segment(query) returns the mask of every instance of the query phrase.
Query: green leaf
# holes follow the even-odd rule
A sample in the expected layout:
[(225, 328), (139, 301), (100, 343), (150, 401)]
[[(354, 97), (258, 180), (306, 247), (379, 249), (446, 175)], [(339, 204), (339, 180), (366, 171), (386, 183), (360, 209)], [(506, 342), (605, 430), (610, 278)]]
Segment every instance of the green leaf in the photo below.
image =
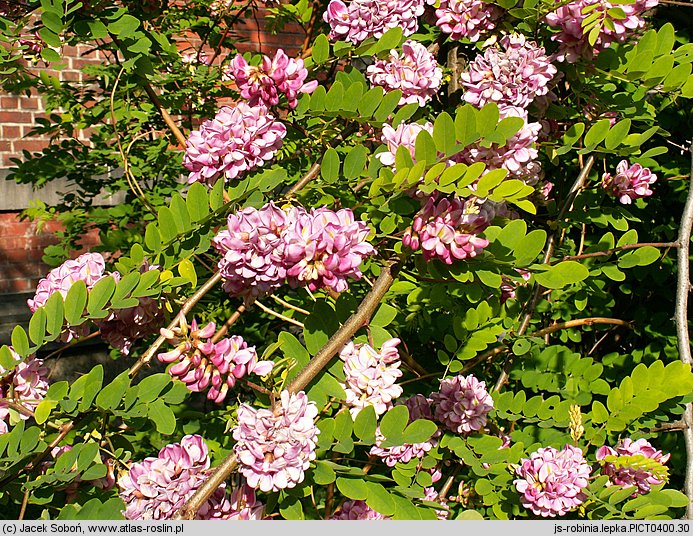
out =
[(197, 276), (194, 264), (190, 260), (189, 258), (185, 258), (180, 262), (178, 266), (178, 270), (179, 274), (190, 282), (194, 289), (197, 285)]
[(139, 383), (139, 391), (138, 400), (144, 403), (148, 403), (156, 399), (160, 394), (172, 381), (171, 376), (165, 373), (156, 373), (158, 374), (153, 374), (142, 379)]
[(365, 500), (368, 498), (369, 492), (368, 486), (364, 480), (341, 477), (336, 478), (336, 485), (341, 494), (350, 499), (357, 500)]
[(12, 353), (10, 349), (7, 345), (2, 345), (0, 348), (0, 366), (7, 371), (15, 369), (16, 364), (16, 360)]
[(123, 38), (131, 36), (138, 28), (141, 22), (135, 17), (129, 14), (125, 14), (117, 20), (108, 24), (108, 30), (115, 35)]
[(387, 93), (383, 98), (378, 108), (373, 115), (374, 120), (378, 122), (384, 122), (397, 107), (402, 95), (402, 90), (395, 90)]
[(20, 325), (16, 325), (13, 330), (11, 335), (11, 339), (12, 345), (16, 353), (22, 357), (26, 357), (30, 353), (29, 340), (25, 331)]
[(379, 307), (369, 323), (371, 326), (388, 327), (395, 318), (397, 314), (397, 309), (393, 307), (386, 303), (382, 303)]
[(482, 197), (486, 197), (491, 190), (503, 182), (507, 175), (507, 170), (500, 167), (499, 169), (491, 170), (480, 178), (477, 184), (475, 195)]
[(620, 145), (628, 134), (630, 130), (631, 123), (630, 119), (623, 119), (614, 125), (609, 131), (604, 141), (605, 147), (610, 150), (614, 149)]
[(90, 407), (95, 398), (102, 388), (104, 373), (103, 365), (99, 364), (90, 371), (85, 377), (83, 389), (81, 393), (81, 400), (79, 406), (79, 410), (83, 412), (87, 411)]
[(148, 417), (155, 425), (158, 432), (165, 435), (170, 435), (176, 430), (176, 420), (175, 415), (169, 406), (166, 405), (163, 400), (158, 399), (148, 404)]
[(422, 130), (416, 135), (415, 148), (415, 157), (417, 162), (426, 162), (429, 166), (433, 164), (438, 160), (437, 156), (436, 145), (431, 135), (426, 130)]
[(284, 519), (289, 520), (297, 521), (306, 519), (305, 518), (302, 505), (298, 497), (290, 495), (286, 495), (280, 503), (279, 508), (280, 513)]
[(330, 147), (325, 153), (322, 160), (320, 170), (322, 179), (329, 183), (335, 181), (339, 178), (340, 164), (340, 159), (336, 150)]
[(456, 133), (454, 121), (452, 117), (446, 112), (442, 112), (435, 118), (433, 133), (433, 138), (437, 151), (446, 155), (453, 154), (457, 146)]
[(42, 307), (36, 310), (32, 316), (29, 323), (29, 336), (32, 342), (39, 347), (43, 345), (46, 333), (47, 316), (44, 308)]
[(325, 62), (329, 57), (329, 40), (325, 34), (318, 35), (313, 44), (311, 52), (315, 65), (319, 65)]
[(609, 131), (610, 123), (610, 119), (600, 119), (591, 127), (585, 136), (584, 141), (586, 147), (594, 147), (598, 144), (605, 139)]
[(475, 142), (479, 137), (479, 133), (476, 124), (476, 120), (477, 110), (469, 104), (466, 104), (456, 110), (455, 117), (455, 129), (457, 140), (463, 147), (465, 147)]
[(358, 113), (365, 119), (370, 118), (381, 103), (384, 95), (383, 87), (377, 86), (366, 92), (358, 105)]
[(168, 242), (174, 239), (179, 233), (175, 217), (172, 211), (167, 206), (163, 206), (158, 209), (158, 220), (159, 231), (164, 242)]
[[(201, 182), (194, 182), (188, 189), (185, 200), (186, 206), (192, 222), (198, 222), (208, 216), (209, 212), (209, 195), (206, 187)], [(217, 181), (223, 184), (224, 181)]]
[(281, 349), (285, 357), (295, 361), (296, 365), (292, 367), (287, 377), (287, 381), (289, 381), (295, 377), (298, 373), (310, 360), (310, 354), (294, 335), (286, 331), (282, 331), (278, 336), (278, 340), (281, 344)]
[(535, 273), (534, 275), (536, 282), (547, 288), (554, 289), (559, 289), (586, 279), (589, 275), (589, 269), (583, 265), (576, 261), (564, 261), (549, 267), (548, 271)]
[(476, 117), (476, 129), (482, 138), (494, 131), (500, 117), (498, 105), (492, 102), (480, 109)]
[(87, 307), (87, 310), (90, 316), (100, 318), (104, 316), (103, 312), (106, 305), (113, 295), (116, 288), (116, 280), (112, 277), (105, 277), (96, 282), (96, 283), (89, 292)]
[(387, 439), (399, 440), (401, 438), (409, 420), (409, 411), (407, 407), (403, 405), (399, 405), (392, 408), (382, 416), (380, 424), (380, 430), (384, 437)]
[(312, 473), (314, 482), (319, 485), (326, 485), (331, 483), (335, 481), (336, 477), (335, 471), (329, 463), (325, 461), (321, 460), (316, 460), (316, 466)]
[(332, 84), (332, 85), (326, 95), (325, 102), (325, 107), (326, 111), (330, 111), (335, 112), (341, 110), (344, 103), (344, 87), (341, 82), (337, 81)]
[(423, 419), (417, 419), (408, 425), (403, 432), (405, 443), (412, 444), (422, 443), (428, 440), (436, 432), (438, 428), (437, 424), (429, 420)]
[(533, 230), (518, 241), (514, 248), (514, 254), (516, 258), (516, 266), (519, 267), (527, 266), (531, 264), (543, 250), (547, 239), (547, 233), (543, 230)]
[(103, 388), (98, 394), (96, 398), (96, 406), (105, 410), (113, 410), (119, 406), (123, 398), (126, 391), (130, 385), (130, 380), (128, 371), (125, 371), (120, 374), (110, 383)]
[(459, 520), (483, 520), (484, 518), (482, 514), (475, 510), (464, 510), (454, 519)]
[(366, 481), (368, 496), (366, 500), (366, 504), (378, 512), (385, 516), (390, 516), (394, 514), (395, 510), (395, 503), (391, 495), (382, 484), (376, 482), (372, 482)]
[(353, 425), (353, 431), (356, 436), (366, 444), (373, 444), (375, 441), (375, 436), (377, 424), (377, 419), (374, 407), (372, 406), (367, 406), (360, 411), (357, 415)]
[(311, 315), (305, 319), (303, 332), (306, 346), (311, 355), (315, 355), (327, 342), (332, 335), (339, 327), (334, 311), (328, 303), (321, 301), (315, 303)]
[(64, 310), (66, 319), (69, 325), (74, 326), (81, 324), (83, 320), (82, 318), (87, 301), (87, 290), (85, 282), (81, 280), (78, 280), (71, 286), (65, 298)]
[(357, 145), (356, 147), (352, 148), (346, 156), (344, 161), (343, 170), (344, 177), (351, 180), (360, 177), (365, 168), (367, 160), (367, 151), (364, 145)]

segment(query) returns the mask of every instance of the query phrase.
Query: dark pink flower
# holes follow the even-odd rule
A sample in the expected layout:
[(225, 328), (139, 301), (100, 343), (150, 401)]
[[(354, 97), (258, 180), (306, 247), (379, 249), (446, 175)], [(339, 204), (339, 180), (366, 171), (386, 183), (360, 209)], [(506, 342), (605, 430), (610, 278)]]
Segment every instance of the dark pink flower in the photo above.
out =
[[(188, 435), (183, 437), (180, 443), (170, 444), (160, 450), (158, 457), (149, 457), (140, 462), (132, 464), (128, 472), (119, 477), (120, 496), (126, 504), (125, 517), (131, 520), (163, 520), (171, 518), (206, 480), (208, 476), (210, 465), (207, 446), (202, 437), (198, 435)], [(238, 505), (238, 499), (233, 505), (226, 494), (226, 485), (222, 484), (202, 506), (194, 519), (208, 520), (215, 519), (231, 519), (249, 515), (246, 505)], [(253, 490), (243, 492), (252, 494), (252, 504), (256, 509)]]
[(250, 487), (266, 492), (292, 488), (304, 480), (305, 472), (316, 457), (315, 451), (319, 430), (313, 421), (319, 413), (314, 402), (309, 402), (305, 393), (291, 394), (287, 391), (283, 391), (275, 409), (256, 409), (242, 403), (238, 409), (238, 423), (233, 432), (233, 437), (237, 442), (234, 447), (240, 466), (239, 472), (245, 477)]
[(233, 107), (223, 106), (214, 118), (203, 122), (199, 130), (193, 131), (188, 138), (183, 164), (190, 172), (188, 182), (199, 182), (214, 184), (219, 177), (234, 179), (254, 168), (262, 165), (273, 158), (277, 151), (281, 148), (286, 131), (286, 127), (272, 116), (264, 106), (251, 106), (244, 102), (239, 102)]
[(414, 103), (424, 106), (436, 94), (442, 83), (442, 71), (434, 57), (421, 42), (410, 40), (403, 42), (401, 55), (395, 50), (391, 50), (388, 60), (378, 60), (372, 65), (367, 68), (367, 76), (373, 86), (382, 86), (386, 91), (401, 90), (402, 94), (398, 105)]
[[(619, 466), (612, 462), (604, 461), (601, 473), (609, 476), (609, 485), (616, 484), (624, 487), (635, 486), (632, 497), (649, 492), (652, 486), (663, 484), (664, 480), (659, 478), (645, 468), (639, 468), (636, 464)], [(596, 459), (601, 462), (608, 456), (626, 457), (635, 456), (642, 456), (664, 465), (670, 458), (671, 454), (664, 454), (659, 450), (655, 449), (646, 439), (642, 438), (636, 441), (627, 438), (619, 441), (615, 449), (608, 446), (602, 446), (597, 450)]]
[(426, 130), (429, 134), (433, 135), (433, 124), (429, 122), (423, 124), (402, 122), (395, 128), (388, 124), (383, 124), (381, 141), (386, 144), (388, 150), (379, 153), (374, 156), (380, 160), (383, 165), (395, 168), (395, 159), (398, 147), (403, 146), (408, 149), (412, 158), (415, 163), (415, 148), (416, 138), (421, 130)]
[(495, 21), (500, 13), (499, 9), (491, 3), (480, 0), (441, 0), (440, 5), (435, 12), (437, 19), (436, 24), (444, 34), (450, 34), (450, 39), (455, 40), (467, 39), (472, 42), (478, 41), (483, 34), (495, 28)]
[(616, 168), (616, 174), (612, 176), (610, 173), (605, 173), (602, 178), (602, 187), (611, 195), (617, 197), (622, 204), (631, 204), (633, 200), (650, 196), (654, 192), (648, 187), (656, 182), (657, 176), (651, 172), (650, 168), (645, 168), (636, 163), (630, 166), (627, 160), (621, 160)]
[(359, 500), (347, 500), (342, 504), (341, 508), (330, 517), (331, 520), (389, 520), (390, 518), (381, 514), (367, 505), (365, 501)]
[(472, 375), (467, 376), (459, 375), (452, 378), (442, 380), (439, 391), (431, 394), (430, 398), (433, 406), (435, 419), (453, 432), (466, 434), (480, 430), (486, 426), (488, 413), (494, 408), (493, 400), (486, 389), (485, 382), (480, 382)]
[(582, 490), (588, 486), (591, 468), (585, 461), (581, 450), (570, 445), (566, 445), (563, 449), (559, 451), (552, 447), (541, 448), (531, 454), (529, 459), (521, 459), (519, 464), (514, 471), (519, 478), (513, 481), (517, 490), (522, 495), (521, 503), (535, 514), (544, 517), (563, 516), (583, 503), (587, 497)]
[[(10, 410), (6, 400), (12, 400), (33, 411), (44, 398), (48, 388), (48, 370), (44, 365), (43, 360), (36, 358), (34, 355), (27, 357), (23, 362), (12, 346), (9, 346), (10, 353), (17, 363), (16, 367), (9, 372), (0, 365), (0, 434), (6, 433), (9, 429), (8, 425)], [(29, 418), (25, 413), (16, 412), (19, 418), (25, 420)]]
[(273, 58), (264, 55), (259, 66), (249, 65), (245, 58), (239, 54), (234, 57), (227, 70), (227, 74), (234, 79), (243, 98), (247, 99), (250, 106), (263, 105), (269, 107), (278, 104), (281, 94), (286, 96), (290, 108), (296, 108), (299, 93), (312, 93), (318, 85), (318, 81), (305, 82), (308, 72), (302, 59), (289, 58), (280, 47)]

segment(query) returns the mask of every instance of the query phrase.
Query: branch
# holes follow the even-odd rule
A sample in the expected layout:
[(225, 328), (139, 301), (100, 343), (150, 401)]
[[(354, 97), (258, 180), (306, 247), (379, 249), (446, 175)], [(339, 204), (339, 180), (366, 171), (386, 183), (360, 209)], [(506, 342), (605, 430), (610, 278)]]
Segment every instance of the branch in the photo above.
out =
[(151, 86), (148, 82), (144, 82), (143, 87), (149, 98), (158, 110), (164, 121), (171, 131), (177, 140), (181, 148), (185, 149), (187, 140), (174, 121), (168, 112), (163, 106), (161, 102)]
[[(389, 261), (381, 270), (380, 274), (369, 293), (365, 296), (358, 308), (313, 358), (299, 373), (287, 388), (290, 393), (295, 393), (302, 390), (328, 364), (331, 359), (349, 340), (357, 331), (367, 323), (382, 299), (394, 281), (394, 274), (398, 267), (394, 261)], [(204, 483), (193, 495), (176, 513), (172, 519), (177, 520), (192, 520), (200, 508), (237, 467), (236, 453), (232, 452), (217, 466)]]
[[(688, 299), (691, 288), (689, 263), (691, 234), (693, 226), (693, 145), (688, 149), (691, 153), (691, 175), (688, 194), (681, 219), (678, 238), (679, 247), (677, 263), (678, 267), (675, 309), (675, 319), (679, 353), (681, 361), (689, 366), (693, 364), (688, 327)], [(683, 429), (686, 451), (685, 492), (689, 500), (686, 512), (686, 519), (693, 519), (693, 403), (687, 403), (683, 417), (687, 428)]]
[(609, 256), (616, 252), (650, 246), (651, 247), (662, 248), (666, 249), (671, 248), (679, 248), (679, 241), (674, 242), (651, 242), (628, 244), (606, 250), (570, 256), (566, 256), (562, 258), (562, 261), (571, 260), (576, 260), (604, 256)]
[[(548, 264), (554, 252), (557, 238), (560, 233), (560, 223), (571, 208), (576, 197), (583, 188), (596, 158), (591, 154), (570, 189), (563, 205), (556, 219), (556, 223), (557, 227), (555, 232), (551, 234), (547, 242), (542, 263)], [(521, 322), (517, 335), (522, 337), (528, 328), (542, 293), (544, 289), (541, 285), (537, 284), (524, 316)], [(512, 362), (511, 358), (506, 364), (495, 385), (493, 391), (499, 391), (508, 379), (508, 370)]]
[[(217, 271), (213, 276), (192, 295), (184, 304), (176, 317), (166, 328), (171, 330), (179, 326), (181, 319), (187, 315), (204, 295), (208, 293), (221, 279), (221, 274)], [(149, 363), (158, 350), (167, 339), (161, 334), (148, 349), (129, 370), (129, 375), (132, 379), (137, 374), (144, 365)]]

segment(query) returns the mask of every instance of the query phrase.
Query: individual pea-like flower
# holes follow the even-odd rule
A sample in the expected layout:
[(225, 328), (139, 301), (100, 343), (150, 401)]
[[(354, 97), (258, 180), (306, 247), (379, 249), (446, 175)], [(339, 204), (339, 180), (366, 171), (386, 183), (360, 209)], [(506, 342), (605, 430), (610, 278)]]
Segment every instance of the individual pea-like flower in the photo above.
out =
[(367, 68), (367, 77), (373, 86), (382, 86), (386, 91), (401, 90), (402, 94), (398, 104), (400, 105), (416, 103), (423, 106), (432, 99), (442, 84), (442, 70), (434, 57), (423, 44), (412, 40), (406, 40), (402, 46), (402, 54), (395, 50), (391, 50), (388, 60), (378, 60)]
[[(602, 473), (609, 476), (609, 485), (616, 484), (624, 487), (635, 486), (632, 497), (649, 492), (652, 486), (662, 484), (666, 481), (658, 477), (650, 471), (642, 467), (622, 465), (618, 466), (612, 462), (604, 461), (602, 469)], [(620, 457), (640, 455), (664, 465), (669, 459), (671, 454), (664, 454), (659, 450), (655, 449), (646, 439), (642, 438), (635, 441), (627, 438), (619, 441), (615, 449), (606, 445), (599, 448), (596, 454), (596, 459), (601, 462), (608, 456), (616, 456)]]
[(356, 417), (361, 410), (368, 406), (373, 406), (376, 414), (381, 415), (393, 406), (392, 401), (400, 396), (404, 390), (396, 382), (401, 375), (399, 353), (396, 347), (401, 341), (397, 337), (384, 342), (379, 353), (368, 344), (355, 344), (351, 341), (342, 348), (339, 355), (344, 362), (345, 383), (342, 385), (346, 394), (346, 405), (349, 406), (352, 417)]
[(229, 294), (251, 298), (265, 294), (281, 285), (287, 277), (282, 246), (282, 236), (290, 222), (288, 214), (270, 202), (259, 210), (252, 207), (246, 208), (237, 213), (229, 214), (227, 221), (227, 228), (220, 231), (212, 241), (213, 245), (223, 255), (218, 264), (223, 280), (223, 287)]
[[(438, 442), (437, 438), (441, 434), (440, 429), (436, 431), (431, 438), (426, 441), (420, 443), (389, 447), (380, 447), (384, 439), (379, 427), (376, 430), (376, 442), (370, 451), (370, 455), (375, 455), (381, 458), (388, 467), (393, 467), (398, 463), (406, 463), (415, 458), (422, 459)], [(419, 419), (427, 419), (432, 421), (433, 417), (430, 405), (432, 403), (425, 396), (418, 394), (402, 401), (398, 401), (395, 405), (405, 405), (409, 411), (409, 423)]]
[(479, 236), (490, 224), (493, 217), (479, 200), (475, 198), (462, 199), (455, 197), (451, 199), (444, 198), (438, 201), (436, 196), (430, 196), (423, 208), (415, 217), (411, 226), (407, 228), (402, 240), (404, 246), (415, 251), (421, 249), (425, 260), (439, 259), (446, 264), (451, 264), (455, 261), (478, 256), (490, 242)]
[(411, 36), (418, 28), (418, 17), (424, 13), (425, 5), (424, 0), (355, 0), (345, 3), (340, 0), (331, 0), (322, 18), (330, 27), (330, 39), (338, 39), (357, 44), (370, 37), (380, 38), (387, 30), (397, 27), (402, 28), (404, 36)]
[(286, 132), (286, 127), (269, 113), (264, 105), (251, 106), (245, 102), (238, 102), (233, 107), (223, 106), (213, 119), (204, 121), (198, 130), (192, 132), (187, 141), (183, 164), (189, 171), (188, 183), (201, 182), (212, 185), (221, 177), (229, 180), (237, 178), (246, 172), (271, 160), (282, 145)]
[[(13, 369), (9, 371), (0, 366), (0, 434), (6, 433), (9, 428), (8, 423), (10, 412), (8, 401), (13, 401), (33, 412), (46, 395), (48, 388), (48, 370), (44, 365), (44, 361), (32, 355), (21, 361), (21, 357), (16, 353), (13, 347), (9, 346), (10, 353), (17, 364)], [(23, 421), (29, 418), (28, 414), (15, 412)]]
[(477, 42), (483, 34), (495, 28), (495, 21), (499, 15), (499, 9), (491, 3), (480, 0), (441, 0), (440, 7), (436, 9), (435, 14), (437, 18), (436, 24), (444, 34), (450, 34), (450, 39), (455, 40), (467, 39), (471, 42)]
[(391, 518), (383, 515), (370, 507), (362, 500), (347, 500), (342, 504), (341, 508), (330, 517), (330, 520), (390, 520)]
[[(105, 262), (103, 256), (99, 253), (89, 253), (81, 255), (74, 259), (66, 261), (61, 265), (51, 270), (46, 277), (39, 281), (34, 297), (26, 301), (32, 313), (44, 305), (55, 292), (59, 293), (65, 298), (73, 284), (78, 281), (84, 281), (87, 290), (91, 290), (96, 283), (105, 277), (112, 277), (118, 282), (120, 278), (119, 272), (109, 273), (105, 271)], [(61, 334), (62, 342), (68, 342), (77, 337), (88, 335), (89, 329), (89, 324), (85, 322), (78, 326), (66, 326)]]
[(234, 451), (237, 455), (241, 473), (250, 487), (266, 492), (292, 488), (304, 480), (305, 472), (316, 457), (315, 451), (319, 430), (313, 421), (319, 413), (314, 402), (309, 402), (307, 396), (303, 391), (292, 395), (287, 391), (282, 391), (280, 399), (274, 409), (256, 409), (242, 403), (238, 409), (238, 424), (233, 430), (233, 437), (236, 441)]
[(226, 397), (229, 389), (234, 387), (237, 380), (250, 373), (262, 376), (270, 373), (274, 365), (273, 361), (259, 361), (254, 345), (250, 348), (241, 336), (232, 336), (212, 343), (211, 337), (215, 334), (215, 324), (211, 323), (199, 330), (196, 322), (193, 318), (189, 331), (185, 324), (173, 330), (162, 328), (160, 333), (176, 348), (168, 352), (158, 354), (159, 361), (172, 365), (168, 370), (169, 374), (183, 382), (191, 392), (207, 392), (207, 398), (220, 405)]
[[(149, 457), (140, 462), (133, 463), (128, 472), (121, 475), (118, 481), (120, 496), (126, 504), (125, 517), (130, 520), (163, 520), (171, 518), (206, 480), (209, 474), (210, 462), (207, 445), (200, 435), (188, 435), (183, 437), (180, 443), (170, 444), (161, 449), (157, 457)], [(239, 508), (237, 493), (235, 504), (231, 503), (226, 493), (226, 484), (221, 484), (197, 512), (195, 519), (203, 520), (240, 518), (238, 516), (247, 516), (246, 506)], [(255, 508), (254, 491), (245, 489), (242, 493), (250, 493), (249, 498)]]
[(645, 168), (637, 163), (630, 166), (627, 160), (621, 160), (616, 168), (616, 174), (604, 173), (602, 180), (602, 187), (611, 195), (617, 197), (622, 204), (631, 204), (633, 200), (649, 196), (653, 193), (649, 186), (656, 182), (657, 177), (649, 168)]
[(458, 375), (452, 378), (442, 380), (439, 391), (432, 393), (430, 397), (434, 410), (434, 416), (437, 421), (453, 432), (467, 434), (480, 430), (486, 426), (488, 413), (494, 408), (493, 400), (486, 388), (485, 382), (481, 382), (472, 375), (466, 376)]
[(402, 122), (395, 128), (388, 124), (383, 125), (381, 139), (383, 143), (387, 145), (387, 151), (380, 152), (375, 155), (383, 165), (389, 166), (394, 168), (397, 149), (402, 146), (409, 150), (412, 158), (415, 163), (415, 148), (416, 138), (422, 130), (426, 130), (429, 134), (433, 135), (433, 124), (429, 122), (423, 124)]
[(259, 66), (249, 65), (245, 58), (239, 54), (233, 58), (227, 70), (227, 75), (234, 79), (243, 98), (247, 99), (250, 106), (263, 105), (268, 107), (278, 105), (281, 94), (285, 95), (290, 108), (295, 108), (299, 102), (297, 98), (300, 93), (312, 93), (318, 85), (318, 81), (305, 82), (308, 72), (304, 65), (303, 59), (289, 58), (282, 49), (278, 49), (274, 57), (263, 56)]
[(326, 208), (315, 208), (308, 212), (302, 209), (294, 209), (295, 216), (287, 227), (282, 237), (288, 282), (293, 286), (307, 286), (311, 291), (323, 288), (330, 288), (337, 292), (344, 292), (348, 287), (348, 279), (359, 280), (362, 276), (359, 266), (365, 258), (375, 253), (375, 249), (366, 239), (371, 231), (365, 222), (355, 220), (353, 212), (349, 209), (341, 209), (335, 212)]
[(450, 511), (448, 507), (446, 498), (440, 496), (438, 491), (436, 491), (434, 487), (430, 486), (424, 488), (424, 495), (423, 500), (433, 502), (437, 502), (441, 504), (441, 508), (436, 510), (436, 515), (437, 519), (442, 520), (447, 520), (450, 515)]
[(489, 103), (494, 102), (498, 104), (526, 108), (535, 97), (547, 94), (549, 90), (549, 83), (557, 72), (557, 68), (552, 64), (543, 47), (538, 47), (535, 42), (527, 41), (522, 34), (505, 35), (500, 41), (501, 49), (495, 46), (489, 46), (471, 62), (468, 71), (461, 75), (461, 82), (465, 90), (462, 98), (467, 102), (480, 108)]
[[(509, 278), (504, 277), (500, 287), (501, 294), (500, 299), (500, 303), (505, 303), (509, 299), (515, 299), (516, 295), (516, 289), (518, 285), (523, 284), (522, 281), (518, 283), (516, 280)], [(515, 271), (519, 273), (521, 277), (524, 282), (528, 281), (531, 277), (531, 273), (526, 270), (516, 268)]]
[[(552, 35), (552, 39), (560, 44), (556, 57), (560, 61), (574, 63), (581, 58), (588, 60), (615, 42), (621, 43), (626, 41), (636, 30), (643, 27), (645, 23), (641, 16), (646, 11), (658, 5), (659, 0), (637, 0), (630, 4), (612, 3), (606, 0), (580, 0), (561, 6), (555, 11), (546, 15), (545, 20), (550, 25), (560, 30)], [(593, 45), (589, 43), (588, 36), (593, 27), (583, 28), (583, 21), (588, 17), (592, 18), (598, 26), (599, 30)], [(614, 16), (614, 8), (622, 10), (620, 16)], [(609, 23), (604, 23), (604, 19), (609, 19)]]
[(583, 503), (587, 496), (582, 490), (588, 486), (591, 468), (586, 462), (580, 449), (567, 444), (561, 451), (552, 447), (540, 448), (527, 458), (520, 460), (520, 464), (515, 467), (515, 473), (519, 478), (513, 481), (517, 491), (521, 494), (521, 502), (525, 508), (530, 509), (533, 513), (542, 517), (550, 517), (563, 516)]

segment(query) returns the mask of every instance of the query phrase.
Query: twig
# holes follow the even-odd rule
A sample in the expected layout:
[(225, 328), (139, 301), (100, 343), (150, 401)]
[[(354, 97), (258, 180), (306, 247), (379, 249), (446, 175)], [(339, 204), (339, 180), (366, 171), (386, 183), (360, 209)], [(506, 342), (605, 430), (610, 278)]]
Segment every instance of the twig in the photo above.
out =
[(247, 308), (245, 304), (241, 304), (226, 322), (223, 326), (221, 326), (212, 338), (210, 342), (216, 343), (227, 333), (229, 328), (239, 319), (243, 312), (245, 312)]
[(671, 248), (679, 248), (679, 241), (673, 242), (646, 242), (642, 243), (628, 244), (606, 250), (570, 256), (566, 256), (562, 258), (562, 261), (571, 260), (576, 260), (604, 256), (609, 256), (616, 252), (650, 246), (651, 247), (662, 248), (666, 249)]
[(100, 330), (96, 330), (98, 331), (93, 332), (88, 335), (75, 340), (50, 353), (46, 356), (42, 358), (44, 361), (50, 359), (56, 355), (68, 350), (75, 346), (84, 342), (92, 339), (100, 335)]
[(30, 494), (30, 488), (27, 488), (24, 493), (21, 505), (19, 514), (18, 515), (18, 520), (23, 520), (25, 515), (28, 502)]
[[(582, 190), (587, 179), (590, 171), (595, 161), (594, 155), (590, 155), (572, 186), (560, 211), (556, 219), (557, 230), (550, 235), (546, 245), (543, 260), (543, 264), (548, 264), (554, 252), (557, 238), (560, 233), (560, 224), (569, 210), (570, 210), (577, 195)], [(522, 337), (528, 328), (543, 291), (543, 287), (537, 283), (524, 316), (520, 324), (517, 335)], [(508, 379), (508, 373), (509, 369), (512, 364), (512, 357), (506, 363), (493, 389), (495, 392), (499, 391)]]
[[(167, 327), (168, 331), (180, 326), (180, 321), (188, 314), (204, 295), (208, 293), (221, 279), (221, 274), (217, 272), (189, 298), (185, 302), (177, 316)], [(158, 350), (167, 339), (161, 334), (148, 349), (129, 370), (129, 375), (131, 378), (135, 376), (145, 364), (148, 364)]]
[(143, 87), (149, 98), (158, 110), (164, 121), (171, 131), (178, 142), (181, 148), (185, 148), (187, 142), (186, 138), (180, 130), (168, 112), (163, 106), (161, 102), (151, 86), (148, 82), (144, 82)]
[[(688, 327), (688, 299), (691, 288), (689, 259), (691, 234), (693, 226), (693, 146), (689, 149), (691, 154), (691, 174), (688, 194), (681, 219), (678, 238), (679, 245), (677, 262), (678, 266), (675, 311), (675, 320), (679, 354), (681, 361), (689, 366), (693, 365)], [(683, 431), (686, 450), (685, 492), (688, 497), (689, 501), (686, 511), (686, 519), (693, 519), (693, 404), (689, 402), (686, 406), (683, 419), (687, 426)]]
[(271, 295), (271, 298), (281, 305), (285, 307), (293, 310), (305, 315), (310, 315), (310, 312), (306, 310), (292, 304), (280, 298), (275, 295)]
[(304, 329), (304, 324), (301, 322), (277, 312), (269, 308), (257, 300), (256, 299), (255, 303), (259, 308), (269, 314), (286, 322), (290, 323)]

